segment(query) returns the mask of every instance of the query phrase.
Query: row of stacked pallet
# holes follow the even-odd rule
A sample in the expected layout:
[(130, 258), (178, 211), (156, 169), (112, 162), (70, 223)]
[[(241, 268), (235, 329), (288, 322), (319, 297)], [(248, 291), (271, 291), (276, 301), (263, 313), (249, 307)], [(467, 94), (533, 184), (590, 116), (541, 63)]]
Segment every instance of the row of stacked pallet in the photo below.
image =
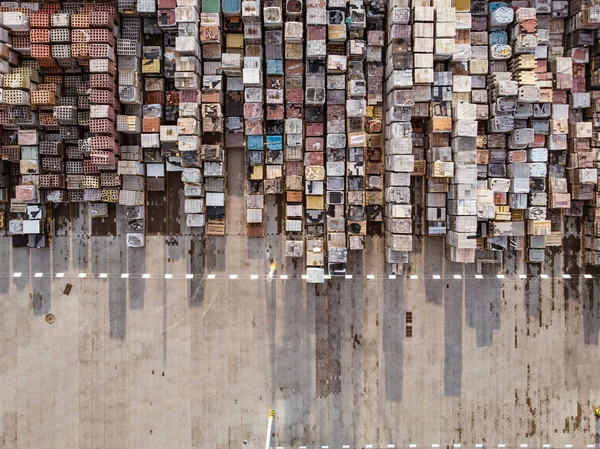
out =
[(367, 31), (367, 19), (366, 4), (361, 0), (349, 3), (346, 11), (348, 26), (348, 39), (346, 59), (347, 69), (346, 91), (347, 135), (347, 161), (346, 174), (347, 178), (346, 197), (347, 205), (345, 213), (347, 222), (344, 231), (346, 235), (346, 247), (350, 250), (363, 250), (365, 246), (365, 240), (367, 232), (367, 219), (366, 206), (368, 186), (368, 170), (371, 166), (367, 144), (367, 122), (374, 114), (374, 109), (368, 107), (365, 85), (365, 75), (368, 62), (376, 63), (378, 59), (382, 62), (382, 48), (384, 37), (384, 33), (375, 29)]
[(265, 43), (265, 82), (264, 86), (265, 91), (266, 139), (265, 145), (266, 149), (265, 156), (265, 195), (278, 195), (284, 193), (283, 176), (283, 163), (284, 159), (283, 142), (285, 112), (284, 99), (284, 44), (282, 0), (269, 0), (264, 2), (263, 20)]
[[(223, 81), (222, 64), (223, 36), (221, 6), (221, 2), (217, 0), (203, 0), (200, 21), (200, 37), (202, 61), (202, 87), (201, 104), (202, 142), (204, 152), (203, 169), (206, 204), (206, 235), (224, 235), (225, 231), (226, 158), (226, 153), (223, 149), (224, 141), (224, 121), (223, 104), (225, 87)], [(209, 145), (214, 146), (209, 158), (205, 158), (210, 150)]]
[[(305, 145), (304, 149), (305, 207), (305, 245), (307, 272), (323, 272), (325, 261), (325, 228), (326, 224), (325, 209), (325, 164), (326, 84), (327, 32), (328, 16), (325, 0), (310, 0), (305, 3), (306, 13), (305, 19), (306, 25), (305, 67), (304, 124)], [(328, 155), (333, 161), (333, 153)], [(331, 188), (335, 187), (332, 183)]]
[(303, 144), (304, 128), (303, 124), (304, 110), (303, 106), (304, 90), (304, 30), (302, 2), (298, 1), (286, 1), (284, 32), (285, 58), (284, 63), (285, 133), (284, 142), (286, 213), (285, 233), (290, 234), (286, 244), (286, 257), (303, 257), (304, 240), (296, 238), (303, 230), (304, 206), (303, 196), (304, 186), (304, 161)]
[(345, 175), (350, 175), (348, 137), (346, 133), (350, 131), (353, 118), (358, 117), (361, 111), (352, 110), (354, 101), (350, 99), (346, 100), (346, 86), (348, 63), (346, 52), (347, 31), (346, 24), (346, 3), (339, 1), (328, 1), (327, 8), (327, 48), (325, 89), (326, 115), (326, 188), (325, 205), (326, 209), (327, 257), (328, 269), (330, 274), (337, 269), (344, 273), (347, 260), (346, 224), (349, 224), (346, 207), (347, 203), (347, 197), (351, 188), (350, 183), (353, 178)]
[[(566, 167), (567, 161), (568, 106), (567, 89), (571, 89), (573, 73), (571, 57), (564, 56), (564, 20), (568, 14), (568, 2), (552, 1), (550, 7), (550, 17), (548, 29), (548, 55), (547, 70), (551, 72), (552, 86), (552, 101), (549, 128), (549, 134), (547, 138), (548, 158), (548, 180), (547, 184), (548, 206), (548, 217), (551, 221), (552, 232), (544, 237), (546, 246), (562, 246), (563, 217), (567, 214), (572, 215), (577, 207), (572, 208), (571, 194), (568, 188)], [(529, 243), (528, 261), (541, 260), (541, 253), (537, 258), (535, 253), (541, 252)]]
[[(191, 228), (203, 228), (206, 224), (206, 216), (203, 168), (202, 166), (201, 111), (202, 65), (200, 61), (201, 55), (198, 3), (178, 0), (174, 9), (162, 9), (168, 2), (160, 0), (159, 5), (158, 25), (165, 29), (167, 23), (176, 28), (177, 35), (174, 40), (174, 48), (165, 48), (164, 66), (166, 78), (173, 77), (173, 86), (176, 90), (167, 92), (164, 115), (166, 119), (172, 119), (171, 115), (177, 115), (177, 135), (176, 154), (172, 153), (174, 143), (162, 144), (162, 156), (168, 159), (180, 155), (181, 176), (184, 186), (184, 211), (187, 226)], [(177, 107), (177, 113), (169, 111), (173, 107)], [(169, 34), (165, 33), (165, 42)], [(211, 154), (210, 149), (205, 152)], [(170, 7), (175, 6), (169, 2)]]
[[(242, 73), (244, 54), (244, 33), (241, 12), (241, 1), (237, 0), (222, 2), (223, 22), (223, 29), (225, 33), (225, 42), (226, 50), (222, 58), (222, 67), (226, 82), (225, 103), (225, 147), (228, 151), (236, 149), (243, 150), (245, 143), (243, 111), (244, 103), (244, 87)], [(253, 196), (248, 195), (246, 199), (248, 204)], [(219, 153), (223, 151), (222, 147), (218, 149)]]
[[(419, 104), (428, 108), (419, 108), (418, 115), (429, 117), (425, 124), (427, 151), (426, 155), (427, 165), (427, 178), (425, 198), (427, 230), (428, 235), (444, 235), (446, 231), (446, 219), (447, 215), (446, 204), (450, 178), (454, 176), (452, 157), (450, 148), (451, 114), (450, 102), (452, 98), (452, 72), (439, 71), (434, 73), (434, 50), (442, 50), (442, 44), (449, 45), (441, 38), (447, 38), (439, 33), (444, 32), (444, 28), (437, 29), (434, 23), (436, 9), (427, 1), (415, 8), (413, 28), (415, 81), (419, 86), (419, 91), (427, 90), (426, 95), (419, 94)], [(448, 55), (435, 54), (441, 60), (447, 59)], [(445, 70), (444, 65), (441, 61), (438, 66)]]
[(464, 40), (457, 33), (456, 7), (452, 6), (452, 2), (435, 2), (434, 14), (435, 20), (434, 56), (439, 67), (445, 68), (432, 75), (438, 86), (431, 94), (435, 105), (432, 109), (433, 114), (439, 114), (439, 118), (433, 115), (430, 122), (430, 130), (451, 131), (451, 142), (437, 141), (442, 153), (447, 144), (451, 147), (453, 164), (437, 165), (446, 169), (440, 174), (449, 174), (453, 168), (455, 173), (451, 178), (447, 197), (446, 238), (446, 255), (452, 262), (474, 262), (476, 244), (475, 235), (477, 223), (476, 212), (476, 187), (477, 183), (476, 152), (477, 125), (476, 106), (471, 103), (471, 79), (468, 62), (471, 50), (470, 41)]
[[(388, 34), (387, 38), (385, 82), (386, 96), (384, 162), (385, 174), (385, 230), (386, 262), (391, 273), (402, 272), (402, 264), (408, 263), (408, 252), (412, 250), (412, 208), (410, 201), (411, 174), (414, 168), (413, 142), (411, 120), (412, 110), (415, 103), (415, 94), (413, 86), (411, 27), (411, 1), (406, 0), (389, 3), (387, 13)], [(415, 3), (412, 10), (415, 18), (419, 7)]]
[(243, 67), (244, 101), (244, 124), (246, 140), (247, 190), (247, 215), (248, 235), (257, 236), (264, 236), (264, 214), (265, 200), (264, 177), (264, 131), (263, 62), (261, 11), (260, 2), (252, 1), (243, 1), (242, 6), (242, 14), (245, 44), (245, 53)]
[[(508, 62), (518, 87), (516, 108), (514, 114), (514, 129), (510, 135), (509, 148), (513, 151), (509, 152), (509, 169), (513, 177), (509, 206), (512, 211), (513, 221), (526, 221), (527, 227), (524, 233), (527, 237), (528, 260), (543, 262), (544, 251), (539, 251), (545, 247), (545, 235), (551, 232), (551, 224), (547, 219), (547, 203), (546, 184), (548, 156), (545, 136), (548, 131), (549, 122), (544, 120), (544, 116), (549, 116), (551, 109), (551, 84), (549, 92), (542, 73), (538, 73), (538, 62), (547, 58), (548, 33), (538, 28), (537, 12), (535, 8), (520, 7), (516, 12), (512, 33), (514, 41), (512, 58)], [(519, 167), (523, 167), (522, 171), (527, 173), (519, 185), (517, 174)]]
[[(155, 113), (156, 107), (142, 105), (145, 101), (144, 84), (142, 76), (142, 50), (141, 45), (144, 25), (137, 11), (129, 11), (132, 6), (120, 3), (118, 9), (128, 11), (130, 15), (123, 16), (120, 36), (117, 40), (116, 64), (119, 84), (118, 97), (122, 104), (121, 114), (117, 114), (115, 118), (118, 130), (122, 133), (121, 159), (118, 163), (118, 173), (121, 177), (123, 194), (119, 197), (119, 203), (125, 208), (128, 221), (128, 229), (127, 241), (130, 246), (142, 246), (144, 241), (145, 221), (146, 164), (141, 161), (160, 161), (160, 138), (161, 116)], [(102, 117), (105, 107), (91, 105), (91, 117)], [(110, 110), (105, 111), (110, 115)]]
[[(45, 137), (35, 129), (38, 119), (30, 104), (31, 94), (42, 80), (37, 69), (38, 65), (36, 61), (31, 61), (26, 67), (16, 67), (20, 55), (26, 55), (29, 50), (29, 15), (32, 11), (26, 8), (18, 8), (11, 4), (3, 14), (0, 32), (0, 38), (3, 56), (0, 68), (1, 87), (0, 92), (0, 103), (4, 105), (0, 117), (2, 128), (2, 158), (10, 160), (10, 175), (21, 176), (14, 188), (10, 202), (11, 219), (8, 220), (9, 233), (13, 235), (13, 245), (18, 246), (40, 247), (46, 245), (47, 220), (45, 192), (41, 190), (41, 176), (51, 176), (44, 168), (54, 168), (52, 164), (40, 162), (40, 144)], [(60, 134), (54, 134), (57, 141), (57, 148), (61, 150)], [(3, 183), (2, 187), (9, 187), (6, 183), (7, 173), (2, 173)], [(7, 201), (11, 194), (9, 190), (3, 201)], [(56, 126), (48, 131), (59, 131)], [(30, 6), (37, 9), (37, 3)], [(65, 176), (58, 174), (59, 179)]]
[[(577, 1), (569, 3), (569, 16), (565, 23), (565, 45), (566, 55), (571, 57), (573, 65), (573, 82), (569, 97), (569, 129), (567, 178), (574, 202), (580, 200), (582, 204), (583, 226), (583, 245), (584, 263), (597, 266), (600, 262), (600, 243), (597, 237), (600, 233), (596, 230), (598, 200), (598, 174), (597, 135), (594, 142), (594, 130), (598, 124), (593, 122), (593, 110), (591, 90), (597, 86), (592, 76), (592, 63), (597, 46), (597, 31), (600, 26), (600, 5), (591, 1)], [(597, 68), (597, 57), (595, 61)]]
[[(481, 235), (485, 240), (485, 247), (494, 250), (508, 249), (508, 239), (516, 237), (522, 240), (524, 228), (511, 222), (513, 217), (508, 203), (517, 204), (521, 195), (528, 192), (528, 180), (522, 178), (525, 173), (529, 177), (529, 170), (522, 152), (507, 152), (507, 145), (508, 136), (514, 129), (514, 115), (517, 105), (518, 85), (508, 67), (508, 60), (512, 55), (508, 27), (512, 24), (514, 17), (514, 10), (505, 4), (499, 4), (493, 7), (486, 8), (485, 15), (476, 24), (479, 31), (486, 20), (485, 28), (477, 33), (487, 33), (485, 39), (478, 39), (479, 44), (489, 43), (489, 63), (488, 88), (486, 102), (490, 102), (487, 142), (488, 151), (485, 160), (487, 167), (487, 186), (493, 193), (492, 210), (489, 210), (490, 202), (481, 205), (483, 197), (478, 195), (478, 213), (480, 220)], [(512, 164), (521, 162), (519, 166)]]
[[(591, 99), (591, 104), (586, 113), (586, 119), (592, 122), (593, 127), (592, 148), (592, 153), (597, 155), (600, 150), (600, 30), (597, 26), (599, 11), (596, 5), (594, 12), (587, 13), (590, 18), (588, 21), (595, 24), (595, 37), (593, 46), (591, 48), (589, 71), (586, 75), (589, 80), (588, 88), (590, 89)], [(598, 219), (600, 204), (600, 187), (597, 183), (593, 207), (586, 211), (585, 232), (584, 260), (587, 264), (600, 265), (600, 220)]]
[[(383, 125), (384, 115), (384, 85), (385, 65), (386, 21), (387, 3), (381, 0), (366, 0), (365, 5), (367, 34), (366, 49), (366, 66), (365, 75), (353, 74), (349, 86), (350, 92), (356, 96), (365, 96), (367, 103), (367, 118), (364, 127), (366, 134), (366, 188), (364, 210), (367, 222), (367, 230), (369, 234), (383, 235), (384, 205), (383, 155), (384, 145)], [(364, 44), (359, 40), (351, 41), (350, 54), (364, 53)], [(354, 239), (364, 246), (364, 236), (360, 236)], [(352, 44), (360, 47), (352, 52)], [(349, 244), (350, 249), (355, 245)]]

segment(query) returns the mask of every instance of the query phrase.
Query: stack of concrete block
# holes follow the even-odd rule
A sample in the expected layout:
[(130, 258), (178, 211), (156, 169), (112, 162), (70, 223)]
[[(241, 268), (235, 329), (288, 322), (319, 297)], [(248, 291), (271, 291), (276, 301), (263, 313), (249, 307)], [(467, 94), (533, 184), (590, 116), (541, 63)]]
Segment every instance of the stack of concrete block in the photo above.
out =
[[(284, 38), (285, 50), (284, 70), (285, 74), (284, 84), (285, 92), (285, 126), (284, 147), (285, 171), (286, 213), (285, 232), (294, 234), (303, 232), (304, 204), (303, 198), (304, 184), (304, 108), (303, 104), (304, 92), (304, 29), (302, 3), (296, 2), (287, 2), (285, 10)], [(292, 247), (304, 249), (295, 245)]]
[(598, 106), (592, 103), (597, 94), (592, 90), (599, 87), (592, 74), (598, 65), (598, 30), (600, 26), (600, 6), (595, 2), (572, 2), (569, 6), (569, 16), (565, 23), (565, 45), (566, 55), (572, 57), (573, 67), (573, 82), (569, 97), (569, 128), (567, 177), (573, 199), (581, 201), (584, 224), (583, 237), (584, 263), (594, 265), (600, 264), (600, 214), (598, 210), (598, 140), (597, 136), (598, 122), (593, 121), (594, 111)]
[[(391, 273), (402, 272), (402, 265), (408, 262), (408, 252), (412, 251), (412, 209), (410, 197), (411, 174), (414, 170), (414, 162), (411, 117), (416, 95), (413, 86), (411, 30), (410, 21), (411, 16), (410, 1), (388, 3), (388, 47), (386, 52), (388, 63), (386, 67), (386, 102), (385, 127), (385, 224), (386, 262)], [(423, 6), (423, 2), (413, 3), (413, 21), (421, 17), (422, 11), (429, 10), (430, 6)], [(429, 47), (416, 41), (422, 51), (430, 51)]]
[[(367, 233), (367, 223), (366, 192), (369, 188), (367, 184), (367, 175), (372, 164), (369, 158), (367, 126), (376, 113), (373, 107), (368, 106), (366, 91), (365, 67), (367, 63), (372, 73), (375, 69), (375, 65), (382, 62), (383, 57), (382, 48), (385, 36), (383, 31), (379, 31), (375, 25), (371, 31), (366, 31), (366, 5), (361, 1), (350, 2), (345, 12), (351, 24), (348, 33), (347, 51), (345, 55), (347, 68), (346, 81), (346, 108), (347, 124), (346, 129), (347, 137), (346, 166), (347, 182), (345, 199), (347, 223), (346, 230), (347, 237), (346, 246), (349, 250), (361, 250), (365, 248), (365, 237)], [(373, 94), (372, 101), (377, 102), (377, 97)], [(337, 33), (333, 37), (339, 38), (341, 33)], [(329, 27), (336, 27), (331, 22)], [(366, 48), (366, 59), (364, 52)]]
[(452, 94), (452, 73), (447, 71), (436, 71), (434, 75), (434, 80), (431, 92), (431, 116), (428, 123), (427, 136), (427, 187), (425, 198), (427, 231), (427, 235), (444, 235), (446, 231), (447, 210), (446, 205), (450, 179), (454, 176), (454, 164), (450, 142), (450, 136), (452, 129), (452, 110), (451, 106)]
[[(348, 159), (348, 134), (353, 120), (362, 120), (363, 115), (357, 100), (346, 98), (346, 88), (348, 65), (346, 50), (347, 31), (344, 25), (347, 11), (344, 2), (329, 1), (327, 12), (327, 57), (325, 61), (326, 81), (326, 91), (316, 86), (309, 92), (307, 88), (307, 101), (320, 102), (322, 91), (326, 99), (326, 165), (327, 181), (325, 198), (327, 242), (327, 259), (330, 275), (334, 266), (343, 270), (347, 261), (347, 245), (346, 230), (350, 225), (350, 218), (347, 213), (347, 197), (352, 189), (363, 189), (364, 175), (364, 152), (362, 148), (358, 157), (362, 160), (359, 167), (355, 162), (351, 165)], [(312, 82), (322, 84), (324, 77), (320, 74), (313, 74)]]
[(264, 3), (263, 10), (264, 43), (265, 57), (265, 81), (264, 85), (265, 93), (266, 140), (265, 145), (265, 194), (280, 194), (284, 192), (283, 177), (284, 146), (283, 138), (285, 121), (284, 88), (284, 41), (282, 0), (272, 0)]
[[(200, 15), (197, 1), (190, 2), (179, 0), (171, 10), (172, 4), (159, 4), (159, 23), (171, 24), (171, 16), (174, 18), (177, 34), (174, 40), (174, 47), (165, 50), (165, 75), (172, 76), (176, 91), (169, 95), (170, 101), (165, 98), (163, 117), (173, 119), (168, 108), (178, 107), (177, 117), (178, 123), (177, 134), (178, 143), (176, 144), (181, 160), (182, 171), (181, 176), (184, 183), (184, 193), (187, 210), (184, 210), (187, 226), (191, 228), (204, 228), (206, 224), (206, 216), (204, 207), (204, 181), (202, 159), (205, 153), (221, 155), (221, 146), (205, 148), (202, 144), (202, 95), (204, 86), (202, 82), (203, 67), (201, 63), (200, 24), (198, 20), (193, 20)], [(161, 156), (172, 157), (176, 155), (170, 151), (173, 147), (173, 142), (164, 142)], [(186, 129), (191, 126), (196, 128), (197, 132), (192, 134), (186, 134)], [(156, 123), (156, 117), (151, 120)], [(170, 65), (167, 73), (167, 64)]]
[[(305, 18), (306, 24), (305, 66), (304, 125), (305, 145), (304, 149), (305, 207), (306, 261), (307, 267), (322, 270), (325, 264), (325, 184), (329, 182), (325, 175), (326, 123), (326, 73), (328, 11), (324, 0), (311, 0), (305, 4), (306, 14)], [(342, 153), (341, 160), (345, 161), (345, 144), (342, 150), (336, 149), (337, 154)], [(339, 121), (327, 122), (333, 126), (339, 130)], [(344, 190), (344, 186), (332, 185), (328, 187)], [(328, 157), (333, 160), (334, 154), (328, 150)], [(341, 180), (337, 176), (333, 181), (338, 185)]]
[[(367, 18), (367, 25), (370, 30), (366, 32), (367, 41), (366, 50), (367, 54), (366, 67), (366, 78), (352, 74), (349, 87), (349, 95), (362, 98), (366, 86), (367, 114), (365, 126), (366, 134), (366, 148), (365, 157), (366, 163), (365, 186), (365, 211), (367, 222), (367, 231), (371, 234), (382, 234), (384, 215), (384, 181), (383, 177), (384, 137), (383, 131), (384, 115), (384, 93), (385, 57), (384, 46), (386, 39), (384, 30), (386, 6), (379, 2), (366, 2)], [(350, 57), (355, 58), (355, 52), (350, 52)], [(360, 237), (360, 243), (364, 242), (364, 238)], [(357, 44), (360, 44), (360, 40), (356, 40)]]
[[(202, 1), (202, 11), (200, 15), (200, 41), (202, 48), (203, 75), (201, 100), (202, 144), (207, 145), (223, 146), (224, 134), (224, 92), (225, 88), (222, 68), (223, 40), (221, 7), (220, 3), (212, 0)], [(206, 233), (210, 235), (225, 235), (225, 199), (226, 151), (216, 151), (214, 159), (203, 159), (203, 172), (205, 180), (206, 212)], [(211, 200), (209, 205), (209, 195)]]
[(264, 119), (264, 98), (263, 76), (264, 56), (262, 34), (262, 27), (260, 2), (244, 1), (242, 5), (242, 17), (244, 24), (245, 49), (243, 70), (244, 98), (244, 110), (246, 149), (247, 181), (247, 222), (249, 235), (264, 236), (264, 216), (265, 196), (264, 181), (265, 177), (264, 162), (264, 136), (265, 132)]

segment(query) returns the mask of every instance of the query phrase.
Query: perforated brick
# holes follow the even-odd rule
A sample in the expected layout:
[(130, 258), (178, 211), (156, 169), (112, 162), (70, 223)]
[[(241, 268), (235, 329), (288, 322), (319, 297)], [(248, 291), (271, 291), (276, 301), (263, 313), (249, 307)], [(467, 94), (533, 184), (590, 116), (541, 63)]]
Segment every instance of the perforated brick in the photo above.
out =
[(20, 158), (20, 147), (18, 146), (4, 146), (0, 148), (0, 155), (1, 155), (3, 159), (7, 159), (11, 162), (19, 162)]
[(90, 58), (90, 44), (88, 43), (72, 43), (71, 46), (71, 54), (73, 58), (82, 59), (86, 59)]
[(31, 30), (30, 31), (30, 42), (35, 44), (38, 43), (45, 44), (43, 43), (48, 43), (50, 40), (50, 30), (46, 29), (33, 29)]
[(103, 89), (113, 91), (114, 89), (115, 82), (113, 77), (107, 74), (90, 74), (90, 87), (92, 88)]
[(77, 106), (77, 97), (75, 96), (63, 96), (59, 98), (58, 103), (59, 106)]
[(84, 189), (92, 189), (99, 188), (100, 186), (100, 178), (97, 176), (89, 176), (85, 175), (81, 177), (81, 184)]
[(104, 187), (117, 187), (121, 185), (120, 175), (116, 173), (108, 173), (104, 172), (100, 174), (101, 182), (101, 186)]
[(84, 191), (82, 190), (70, 190), (69, 189), (68, 194), (69, 201), (75, 203), (84, 202)]
[(114, 138), (106, 136), (96, 136), (89, 139), (91, 151), (104, 150), (108, 150), (115, 151), (116, 147)]
[(11, 120), (20, 121), (25, 121), (31, 118), (31, 110), (29, 106), (13, 106), (8, 109), (8, 115)]
[(40, 44), (31, 44), (31, 56), (36, 59), (49, 59), (51, 56), (51, 52), (50, 45)]
[(44, 157), (42, 160), (42, 170), (47, 173), (62, 173), (64, 170), (64, 163), (62, 158), (51, 158)]
[(97, 29), (90, 29), (90, 36), (91, 42), (96, 43), (105, 43), (114, 46), (115, 41), (113, 31), (106, 29), (99, 28)]
[(71, 39), (72, 43), (87, 43), (91, 42), (91, 30), (89, 29), (75, 29), (71, 30)]
[(69, 29), (67, 28), (52, 28), (50, 31), (50, 38), (51, 42), (55, 43), (70, 42), (71, 38), (70, 34), (71, 34)]
[(78, 14), (73, 14), (71, 17), (71, 26), (74, 28), (89, 28), (90, 24), (90, 15), (86, 13), (80, 13)]
[(52, 45), (51, 53), (53, 58), (58, 59), (66, 59), (71, 57), (71, 46), (69, 45)]
[(53, 106), (57, 104), (56, 96), (54, 92), (38, 90), (31, 92), (31, 103), (37, 105), (44, 105)]
[(89, 96), (85, 95), (87, 96), (78, 96), (77, 99), (77, 105), (79, 109), (90, 109)]
[(60, 136), (62, 139), (69, 140), (75, 140), (79, 139), (80, 135), (80, 128), (77, 126), (61, 126), (60, 129)]
[(49, 141), (45, 140), (40, 142), (39, 147), (39, 154), (45, 156), (63, 156), (63, 149), (64, 149), (62, 141)]
[(11, 90), (5, 89), (3, 93), (3, 102), (8, 104), (15, 105), (29, 105), (30, 101), (29, 93), (23, 90), (15, 90), (17, 89)]
[(43, 12), (36, 12), (34, 13), (30, 13), (29, 16), (30, 28), (50, 28), (50, 14)]
[(113, 123), (107, 119), (93, 119), (89, 121), (90, 132), (94, 133), (105, 134), (111, 134), (114, 129)]
[(79, 111), (77, 115), (77, 124), (80, 126), (89, 126), (90, 120), (90, 115), (89, 111)]
[(55, 106), (53, 112), (55, 117), (59, 123), (64, 124), (77, 124), (77, 108), (74, 106)]
[(130, 39), (136, 41), (140, 39), (141, 28), (142, 26), (141, 17), (137, 16), (124, 16), (122, 20), (121, 35), (122, 39)]
[(81, 174), (83, 171), (83, 162), (81, 161), (66, 161), (65, 167), (66, 169), (66, 173), (69, 174)]
[(107, 90), (91, 89), (89, 97), (89, 102), (92, 104), (113, 104), (113, 93)]
[(93, 164), (91, 160), (87, 159), (83, 161), (83, 170), (84, 174), (95, 174), (100, 172), (100, 168)]
[(118, 56), (118, 67), (119, 71), (141, 71), (141, 59), (137, 57), (133, 56)]
[(89, 69), (91, 73), (107, 73), (114, 74), (115, 68), (114, 62), (108, 59), (94, 59), (90, 61)]
[(98, 28), (107, 28), (112, 30), (114, 26), (114, 14), (106, 11), (97, 10), (90, 12), (90, 26)]
[(114, 51), (113, 47), (107, 44), (101, 43), (91, 43), (89, 51), (90, 51), (90, 56), (94, 58), (106, 58), (114, 60)]
[(38, 117), (39, 123), (43, 126), (57, 126), (58, 124), (52, 112), (39, 112)]
[(62, 12), (64, 13), (60, 13), (52, 14), (51, 19), (51, 27), (55, 28), (64, 27), (69, 27), (70, 23), (70, 14), (67, 12)]
[(128, 39), (117, 39), (117, 55), (122, 56), (132, 56), (141, 57), (141, 47), (139, 41)]
[(119, 70), (118, 74), (119, 76), (119, 85), (122, 86), (135, 86), (138, 76), (136, 72), (130, 71)]
[(68, 146), (66, 150), (66, 156), (70, 159), (75, 159), (79, 160), (84, 158), (84, 154), (82, 150), (77, 146)]
[(119, 190), (117, 189), (103, 189), (102, 192), (101, 197), (103, 202), (107, 202), (116, 203), (119, 201)]

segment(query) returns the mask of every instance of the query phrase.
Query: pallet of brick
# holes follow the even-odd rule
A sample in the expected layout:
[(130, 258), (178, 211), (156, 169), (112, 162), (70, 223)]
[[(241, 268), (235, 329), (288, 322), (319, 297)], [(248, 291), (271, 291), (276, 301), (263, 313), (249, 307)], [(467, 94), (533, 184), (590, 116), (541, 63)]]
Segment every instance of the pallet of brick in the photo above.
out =
[[(225, 128), (224, 101), (224, 95), (226, 88), (222, 71), (223, 47), (224, 41), (222, 32), (223, 24), (220, 6), (209, 2), (205, 6), (203, 1), (203, 8), (200, 17), (199, 37), (202, 48), (203, 65), (202, 70), (203, 75), (201, 96), (202, 100), (201, 117), (203, 136), (203, 142), (223, 145)], [(223, 235), (225, 231), (225, 203), (206, 206), (207, 234)], [(205, 177), (225, 178), (225, 160), (218, 161), (204, 161), (204, 167)], [(224, 182), (207, 184), (205, 190), (205, 196), (209, 193), (225, 194), (225, 179)]]

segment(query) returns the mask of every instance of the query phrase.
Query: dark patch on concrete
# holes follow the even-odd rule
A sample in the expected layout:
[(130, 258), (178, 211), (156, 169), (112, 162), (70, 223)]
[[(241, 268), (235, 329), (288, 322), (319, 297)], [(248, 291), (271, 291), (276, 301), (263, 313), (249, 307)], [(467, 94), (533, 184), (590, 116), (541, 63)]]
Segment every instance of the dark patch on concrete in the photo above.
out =
[(465, 278), (465, 319), (468, 326), (476, 329), (476, 345), (480, 347), (493, 346), (494, 330), (499, 330), (501, 325), (501, 302), (502, 282), (498, 279), (489, 279), (484, 282), (469, 276)]
[(423, 269), (425, 277), (425, 300), (436, 305), (442, 306), (443, 300), (441, 292), (441, 288), (443, 280), (434, 280), (430, 277), (435, 274), (443, 275), (444, 251), (444, 238), (426, 238), (424, 242), (424, 265)]
[(404, 320), (405, 304), (403, 299), (404, 293), (404, 279), (400, 278), (396, 280), (384, 280), (383, 285), (383, 327), (382, 332), (383, 362), (385, 381), (385, 396), (388, 400), (397, 401), (402, 401), (403, 393), (403, 380), (404, 344), (405, 338), (404, 329), (405, 325)]
[(188, 261), (189, 273), (194, 274), (194, 278), (189, 281), (189, 285), (188, 302), (189, 306), (196, 307), (201, 305), (204, 300), (205, 294), (205, 285), (206, 281), (204, 275), (204, 266), (205, 262), (204, 245), (202, 240), (194, 238), (190, 243), (190, 248), (186, 257)]
[(463, 286), (464, 280), (453, 280), (448, 282), (444, 297), (444, 394), (447, 396), (460, 397), (462, 392), (463, 358), (462, 348), (463, 346), (463, 322), (462, 318), (463, 300)]
[(147, 280), (143, 279), (140, 275), (146, 272), (146, 247), (134, 248), (126, 247), (127, 251), (127, 272), (136, 274), (137, 276), (127, 278), (128, 283), (129, 299), (129, 307), (134, 310), (142, 310), (144, 306), (144, 302)]
[(322, 398), (341, 393), (341, 327), (340, 323), (341, 317), (341, 280), (333, 280), (324, 285), (325, 293), (315, 304), (316, 311), (315, 315), (316, 319), (315, 327), (316, 341), (316, 396)]

